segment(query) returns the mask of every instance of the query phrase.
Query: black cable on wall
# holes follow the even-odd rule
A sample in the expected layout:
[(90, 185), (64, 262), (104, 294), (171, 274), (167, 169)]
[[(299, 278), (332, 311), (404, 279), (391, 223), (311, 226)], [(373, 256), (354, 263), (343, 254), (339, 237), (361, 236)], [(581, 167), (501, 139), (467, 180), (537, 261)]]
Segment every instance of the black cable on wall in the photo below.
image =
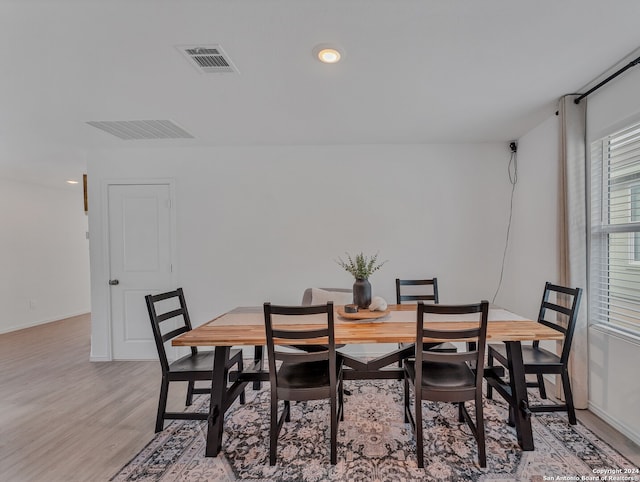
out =
[(512, 141), (509, 146), (511, 151), (511, 153), (508, 165), (508, 171), (509, 181), (512, 187), (511, 190), (509, 215), (502, 261), (499, 282), (492, 300), (493, 304), (501, 288), (504, 272), (504, 270), (510, 235), (510, 231), (512, 222), (514, 193), (518, 179), (517, 158), (517, 141)]

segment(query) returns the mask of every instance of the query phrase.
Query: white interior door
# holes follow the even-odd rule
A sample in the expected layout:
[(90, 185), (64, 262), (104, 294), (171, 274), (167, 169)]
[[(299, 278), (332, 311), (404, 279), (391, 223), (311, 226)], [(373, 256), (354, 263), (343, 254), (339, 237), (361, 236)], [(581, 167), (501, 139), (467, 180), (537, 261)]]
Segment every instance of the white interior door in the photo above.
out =
[(170, 188), (169, 184), (108, 185), (109, 254), (110, 272), (112, 359), (157, 359), (157, 350), (154, 343), (150, 322), (144, 299), (145, 295), (158, 293), (172, 289), (172, 272), (171, 245), (172, 233)]

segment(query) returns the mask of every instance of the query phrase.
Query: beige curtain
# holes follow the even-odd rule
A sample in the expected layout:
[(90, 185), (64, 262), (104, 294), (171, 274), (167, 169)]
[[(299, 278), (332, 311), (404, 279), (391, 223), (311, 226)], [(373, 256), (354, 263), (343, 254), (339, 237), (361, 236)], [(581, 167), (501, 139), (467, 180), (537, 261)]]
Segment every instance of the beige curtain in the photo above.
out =
[(587, 299), (586, 293), (587, 281), (587, 243), (586, 134), (586, 99), (581, 100), (580, 104), (575, 104), (576, 95), (566, 95), (560, 99), (559, 113), (561, 130), (560, 149), (560, 187), (559, 225), (560, 240), (559, 252), (560, 270), (559, 283), (564, 286), (584, 288), (583, 295), (579, 312), (573, 341), (569, 368), (575, 407), (585, 409), (588, 405), (588, 386)]

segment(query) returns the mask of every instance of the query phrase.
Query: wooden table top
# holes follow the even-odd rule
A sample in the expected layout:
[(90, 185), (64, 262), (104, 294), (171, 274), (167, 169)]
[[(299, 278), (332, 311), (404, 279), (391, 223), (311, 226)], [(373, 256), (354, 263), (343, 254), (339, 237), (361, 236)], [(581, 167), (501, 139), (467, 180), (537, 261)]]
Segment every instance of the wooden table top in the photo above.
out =
[[(266, 339), (262, 308), (238, 308), (173, 339), (172, 346), (241, 346), (266, 345)], [(394, 343), (403, 343), (414, 342), (416, 334), (415, 305), (389, 305), (390, 313), (387, 317), (372, 321), (343, 320), (335, 313), (335, 344)], [(487, 342), (505, 341), (558, 340), (563, 340), (563, 334), (534, 321), (524, 319), (505, 310), (491, 309), (489, 315), (489, 322), (487, 332)], [(426, 322), (438, 323), (438, 328), (449, 329), (457, 329), (477, 326), (477, 322), (468, 321), (463, 315), (459, 321), (442, 321), (425, 317)], [(316, 326), (311, 318), (303, 324), (305, 329)], [(316, 339), (309, 344), (319, 344)]]

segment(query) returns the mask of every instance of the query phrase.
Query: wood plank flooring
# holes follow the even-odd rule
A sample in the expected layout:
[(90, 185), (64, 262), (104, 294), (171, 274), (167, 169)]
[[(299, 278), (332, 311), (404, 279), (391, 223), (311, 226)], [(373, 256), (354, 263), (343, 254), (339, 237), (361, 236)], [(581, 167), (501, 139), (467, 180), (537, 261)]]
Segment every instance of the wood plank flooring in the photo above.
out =
[[(5, 334), (0, 336), (0, 480), (13, 482), (34, 481), (106, 481), (152, 439), (161, 373), (158, 361), (93, 363), (89, 361), (90, 343), (90, 316), (85, 315)], [(170, 391), (169, 408), (183, 411), (186, 384), (174, 383)]]
[[(90, 341), (90, 316), (84, 315), (6, 334), (0, 335), (0, 481), (33, 482), (106, 481), (112, 476), (152, 439), (161, 373), (158, 361), (94, 363), (89, 361)], [(578, 419), (640, 467), (640, 448), (618, 432), (587, 411), (579, 411)], [(173, 383), (170, 391), (169, 409), (183, 410), (186, 384)]]

